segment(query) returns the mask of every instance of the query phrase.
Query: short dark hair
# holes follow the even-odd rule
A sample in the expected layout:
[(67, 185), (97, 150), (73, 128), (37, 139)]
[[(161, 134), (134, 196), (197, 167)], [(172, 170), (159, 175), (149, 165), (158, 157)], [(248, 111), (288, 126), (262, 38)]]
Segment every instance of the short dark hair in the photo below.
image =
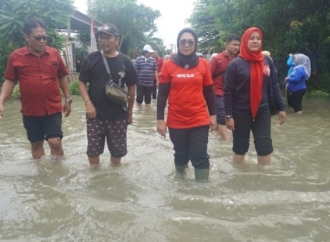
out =
[(33, 17), (28, 19), (24, 22), (24, 26), (23, 29), (25, 34), (30, 34), (32, 29), (34, 28), (41, 27), (45, 29), (46, 29), (46, 25), (45, 24), (42, 20), (38, 18)]
[(240, 36), (234, 33), (231, 33), (227, 35), (226, 39), (226, 43), (229, 43), (234, 40), (239, 41), (240, 41)]

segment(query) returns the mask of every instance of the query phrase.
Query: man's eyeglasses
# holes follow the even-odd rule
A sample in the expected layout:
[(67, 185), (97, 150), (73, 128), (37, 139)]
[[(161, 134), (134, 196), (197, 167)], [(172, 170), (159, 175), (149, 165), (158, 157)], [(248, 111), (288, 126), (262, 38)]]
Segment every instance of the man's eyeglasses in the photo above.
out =
[(48, 37), (49, 36), (31, 36), (37, 41), (42, 41), (40, 40), (47, 41)]
[(188, 43), (188, 47), (189, 45), (190, 47), (195, 45), (195, 41), (191, 40), (183, 39), (182, 38), (179, 42), (181, 46), (186, 46)]

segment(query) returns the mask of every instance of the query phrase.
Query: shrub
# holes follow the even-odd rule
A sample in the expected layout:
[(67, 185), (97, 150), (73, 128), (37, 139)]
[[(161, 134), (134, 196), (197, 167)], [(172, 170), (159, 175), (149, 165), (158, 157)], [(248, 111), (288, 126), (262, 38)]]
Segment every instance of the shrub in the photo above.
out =
[(20, 99), (20, 91), (19, 84), (16, 84), (13, 90), (12, 95), (13, 98)]
[(316, 97), (329, 97), (329, 94), (324, 91), (320, 90), (312, 90), (311, 92), (311, 96)]
[(69, 87), (70, 95), (80, 95), (80, 93), (78, 85), (79, 81), (77, 80), (72, 81), (70, 84), (69, 82)]

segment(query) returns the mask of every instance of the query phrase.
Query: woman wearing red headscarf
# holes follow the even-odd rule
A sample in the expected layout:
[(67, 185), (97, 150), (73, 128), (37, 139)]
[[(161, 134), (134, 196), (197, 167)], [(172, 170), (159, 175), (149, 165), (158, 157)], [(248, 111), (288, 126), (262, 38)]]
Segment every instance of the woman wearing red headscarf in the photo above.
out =
[(233, 161), (236, 163), (242, 163), (249, 148), (249, 143), (250, 131), (252, 130), (256, 150), (258, 157), (258, 163), (264, 165), (270, 164), (271, 160), (271, 154), (273, 150), (271, 135), (271, 115), (268, 102), (268, 92), (269, 88), (273, 91), (274, 97), (279, 114), (278, 115), (280, 124), (283, 124), (286, 118), (285, 107), (277, 81), (276, 72), (273, 62), (262, 54), (262, 34), (261, 30), (255, 27), (247, 29), (241, 39), (240, 52), (239, 56), (230, 62), (227, 68), (224, 80), (224, 97), (227, 128), (233, 131)]

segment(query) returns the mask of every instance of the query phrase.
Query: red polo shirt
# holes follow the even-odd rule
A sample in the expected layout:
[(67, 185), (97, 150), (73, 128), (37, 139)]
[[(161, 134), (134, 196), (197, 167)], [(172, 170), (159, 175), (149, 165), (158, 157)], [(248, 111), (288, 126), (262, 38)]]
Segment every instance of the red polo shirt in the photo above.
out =
[(20, 48), (12, 52), (9, 58), (7, 68), (5, 74), (5, 79), (16, 82), (19, 81), (22, 107), (21, 110), (22, 114), (28, 116), (42, 116), (54, 114), (62, 111), (61, 96), (58, 79), (67, 75), (68, 72), (59, 53), (56, 49), (47, 46), (44, 53), (39, 56), (32, 54), (27, 47)]
[(223, 86), (223, 78), (227, 67), (229, 63), (233, 58), (230, 58), (224, 50), (223, 52), (217, 55), (211, 59), (210, 66), (212, 76), (214, 93), (216, 95), (222, 96), (224, 95)]

